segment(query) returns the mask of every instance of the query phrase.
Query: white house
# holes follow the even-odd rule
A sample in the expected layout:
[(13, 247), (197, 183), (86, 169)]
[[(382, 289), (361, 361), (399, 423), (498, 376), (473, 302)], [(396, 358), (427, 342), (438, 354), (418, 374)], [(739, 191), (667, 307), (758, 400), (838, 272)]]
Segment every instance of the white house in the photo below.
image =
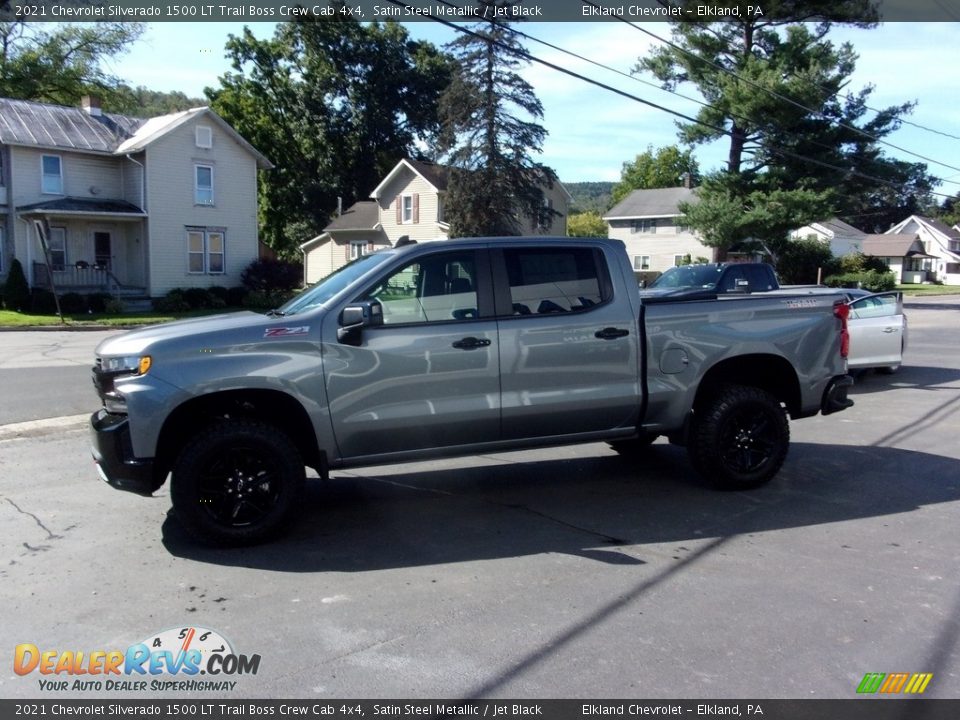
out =
[[(357, 202), (323, 229), (322, 233), (300, 245), (304, 255), (305, 281), (310, 285), (362, 254), (393, 245), (403, 236), (418, 242), (444, 240), (449, 237), (449, 226), (445, 218), (445, 205), (449, 176), (449, 167), (417, 160), (401, 159), (371, 193), (370, 200)], [(556, 213), (549, 227), (540, 227), (528, 218), (522, 224), (522, 233), (529, 235), (566, 235), (566, 223), (571, 196), (558, 180), (550, 187), (543, 188), (545, 201)]]
[(886, 232), (885, 235), (904, 235), (917, 237), (922, 245), (926, 257), (917, 260), (915, 271), (912, 276), (903, 282), (940, 281), (947, 285), (960, 285), (960, 228), (948, 226), (942, 221), (918, 215), (912, 215)]
[(239, 285), (241, 270), (258, 257), (257, 172), (273, 165), (212, 110), (204, 106), (147, 120), (102, 112), (96, 98), (86, 96), (82, 107), (66, 107), (0, 97), (0, 275), (5, 276), (11, 260), (18, 257), (32, 286), (48, 287), (50, 278), (40, 235), (45, 236), (53, 279), (58, 290), (105, 291), (156, 298), (173, 288)]
[(791, 238), (802, 239), (813, 237), (829, 246), (831, 252), (835, 257), (839, 257), (857, 252), (863, 252), (863, 240), (866, 234), (862, 231), (837, 218), (832, 218), (828, 220), (809, 224), (790, 233)]
[(715, 249), (704, 245), (691, 229), (677, 223), (682, 214), (679, 208), (681, 202), (696, 201), (696, 190), (688, 187), (667, 188), (634, 190), (605, 214), (603, 218), (608, 224), (608, 236), (623, 241), (632, 260), (635, 273), (662, 272), (669, 268), (683, 263), (685, 257), (715, 259)]

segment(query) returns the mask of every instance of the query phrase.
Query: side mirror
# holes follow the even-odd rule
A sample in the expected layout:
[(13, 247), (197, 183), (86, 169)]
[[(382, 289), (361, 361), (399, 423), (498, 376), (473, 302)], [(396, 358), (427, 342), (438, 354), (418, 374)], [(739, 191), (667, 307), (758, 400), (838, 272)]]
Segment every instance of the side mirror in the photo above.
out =
[(374, 300), (366, 300), (347, 305), (341, 313), (339, 322), (340, 326), (337, 331), (337, 337), (339, 342), (352, 345), (359, 345), (362, 337), (362, 329), (366, 327), (380, 327), (383, 323), (383, 314), (381, 302)]

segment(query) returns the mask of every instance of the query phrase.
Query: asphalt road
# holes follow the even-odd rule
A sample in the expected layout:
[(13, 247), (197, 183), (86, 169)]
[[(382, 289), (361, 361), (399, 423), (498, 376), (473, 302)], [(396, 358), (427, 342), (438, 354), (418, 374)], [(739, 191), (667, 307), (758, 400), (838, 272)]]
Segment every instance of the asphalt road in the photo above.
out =
[[(80, 418), (0, 427), (0, 631), (6, 659), (0, 666), (0, 697), (84, 697), (85, 692), (40, 692), (38, 673), (16, 676), (9, 660), (17, 643), (34, 643), (39, 649), (120, 650), (169, 628), (203, 627), (217, 630), (242, 654), (262, 656), (258, 674), (229, 677), (238, 684), (229, 692), (91, 691), (86, 696), (108, 697), (491, 698), (850, 698), (867, 672), (933, 672), (925, 697), (960, 698), (960, 315), (960, 299), (928, 299), (909, 308), (911, 336), (904, 368), (894, 377), (866, 374), (854, 390), (855, 407), (838, 415), (792, 422), (793, 445), (783, 472), (767, 487), (743, 494), (707, 490), (691, 471), (682, 450), (658, 441), (641, 461), (624, 460), (600, 444), (335, 473), (329, 483), (311, 482), (301, 522), (285, 538), (266, 546), (225, 552), (191, 546), (170, 516), (166, 488), (150, 500), (115, 491), (97, 480), (88, 454), (86, 430)], [(61, 371), (42, 378), (39, 408), (49, 393), (68, 416), (82, 396), (68, 399), (69, 373), (83, 370), (83, 408), (90, 410), (87, 369), (95, 335), (60, 341)], [(12, 369), (25, 385), (34, 370), (10, 367), (9, 333), (1, 336), (0, 367), (6, 394)], [(34, 350), (11, 353), (22, 362), (53, 337), (32, 339)], [(22, 418), (7, 402), (3, 416)]]

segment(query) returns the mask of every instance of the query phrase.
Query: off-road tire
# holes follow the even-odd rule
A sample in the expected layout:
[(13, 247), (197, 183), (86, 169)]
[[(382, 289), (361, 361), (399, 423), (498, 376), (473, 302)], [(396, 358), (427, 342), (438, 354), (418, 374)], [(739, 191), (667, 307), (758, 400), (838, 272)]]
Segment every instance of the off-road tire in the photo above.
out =
[(785, 411), (778, 400), (768, 392), (759, 388), (736, 385), (727, 385), (722, 387), (697, 411), (687, 451), (695, 469), (717, 489), (740, 490), (759, 486), (767, 482), (777, 474), (785, 460), (789, 446), (789, 427)]
[(253, 420), (224, 418), (201, 430), (182, 450), (172, 469), (171, 496), (176, 517), (191, 536), (206, 544), (225, 546), (248, 545), (264, 541), (286, 527), (300, 506), (305, 482), (305, 468), (299, 451), (287, 435), (272, 425)]

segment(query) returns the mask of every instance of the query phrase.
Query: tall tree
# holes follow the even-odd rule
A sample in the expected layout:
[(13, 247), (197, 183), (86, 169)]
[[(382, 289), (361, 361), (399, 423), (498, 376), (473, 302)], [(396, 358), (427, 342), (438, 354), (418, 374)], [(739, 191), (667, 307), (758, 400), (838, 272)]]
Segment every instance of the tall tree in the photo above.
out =
[(86, 24), (68, 23), (61, 24), (18, 21), (0, 22), (0, 96), (65, 105), (77, 105), (84, 94), (95, 93), (101, 96), (108, 109), (121, 80), (103, 68), (103, 60), (117, 58), (129, 49), (130, 45), (142, 35), (144, 26), (140, 23), (108, 22)]
[(394, 22), (365, 24), (338, 16), (310, 16), (278, 25), (272, 38), (259, 40), (246, 27), (242, 36), (230, 37), (225, 50), (234, 70), (220, 79), (220, 88), (206, 90), (211, 106), (257, 147), (265, 148), (276, 169), (260, 176), (261, 233), (266, 242), (281, 253), (292, 253), (298, 243), (318, 233), (328, 222), (340, 199), (346, 205), (367, 197), (385, 175), (403, 156), (418, 157), (417, 142), (427, 142), (439, 132), (437, 101), (450, 76), (450, 61), (430, 43), (411, 41), (405, 28)]
[[(679, 125), (681, 141), (696, 145), (725, 138), (728, 145), (726, 174), (732, 177), (700, 190), (701, 202), (716, 188), (738, 208), (748, 201), (755, 209), (768, 196), (781, 212), (793, 212), (787, 224), (796, 227), (834, 214), (849, 217), (870, 211), (872, 200), (892, 177), (910, 177), (914, 186), (923, 186), (922, 167), (905, 167), (885, 157), (878, 146), (879, 141), (899, 126), (901, 116), (913, 108), (908, 104), (888, 108), (867, 119), (867, 103), (872, 87), (844, 96), (857, 57), (848, 42), (837, 47), (827, 36), (836, 23), (872, 28), (877, 17), (873, 0), (775, 0), (763, 6), (764, 16), (749, 15), (712, 23), (682, 22), (673, 25), (673, 44), (655, 50), (637, 64), (636, 71), (649, 71), (669, 89), (692, 83), (707, 101), (694, 122)], [(779, 221), (767, 225), (743, 218), (724, 242), (737, 242), (752, 237), (775, 243), (782, 224), (772, 208), (763, 215)], [(691, 0), (680, 4), (696, 17), (697, 6), (718, 5), (704, 0)], [(797, 202), (787, 201), (790, 192), (798, 193)]]
[(696, 184), (699, 173), (699, 166), (692, 154), (692, 150), (681, 151), (676, 145), (658, 148), (655, 152), (649, 145), (644, 153), (638, 154), (634, 160), (623, 164), (620, 181), (612, 188), (612, 199), (615, 204), (636, 189), (667, 188), (681, 186), (685, 175), (690, 175), (691, 186)]
[(554, 172), (533, 158), (541, 151), (547, 131), (537, 122), (543, 118), (543, 109), (532, 88), (518, 73), (523, 64), (523, 48), (505, 20), (519, 0), (477, 0), (484, 17), (491, 17), (489, 21), (472, 26), (446, 47), (458, 62), (459, 67), (440, 103), (443, 130), (438, 148), (452, 166), (446, 205), (450, 236), (487, 235), (514, 235), (520, 233), (522, 218), (528, 218), (539, 224), (545, 223), (554, 212), (545, 205), (543, 189), (557, 180)]

